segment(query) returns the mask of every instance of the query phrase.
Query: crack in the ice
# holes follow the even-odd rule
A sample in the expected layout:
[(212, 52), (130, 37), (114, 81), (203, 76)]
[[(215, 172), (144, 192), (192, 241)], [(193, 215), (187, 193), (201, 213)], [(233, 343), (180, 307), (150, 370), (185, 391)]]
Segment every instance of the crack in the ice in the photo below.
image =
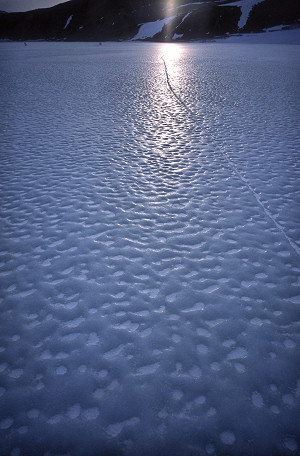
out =
[(296, 243), (287, 235), (285, 231), (282, 227), (276, 220), (271, 213), (266, 207), (263, 202), (260, 198), (258, 194), (247, 180), (240, 172), (237, 168), (232, 159), (224, 152), (223, 154), (229, 164), (231, 168), (243, 183), (245, 184), (256, 200), (262, 208), (265, 213), (285, 238), (290, 245), (297, 254), (300, 255), (300, 249)]
[(185, 109), (194, 115), (196, 115), (186, 104), (176, 93), (171, 84), (170, 80), (166, 63), (163, 56), (161, 58), (163, 62), (165, 71), (167, 84), (170, 90), (179, 103), (184, 106)]
[[(300, 256), (300, 249), (296, 243), (289, 237), (283, 228), (276, 220), (260, 198), (258, 194), (244, 176), (240, 172), (232, 159), (228, 155), (227, 153), (219, 149), (221, 153), (228, 163), (233, 172), (236, 174), (243, 184), (247, 187), (263, 210), (265, 214), (272, 222), (278, 230), (285, 238), (295, 252)], [(171, 92), (180, 104), (184, 106), (185, 109), (198, 119), (198, 114), (192, 111), (182, 99), (178, 96), (173, 88), (170, 80), (167, 66), (163, 56), (162, 56), (166, 77), (167, 84)]]

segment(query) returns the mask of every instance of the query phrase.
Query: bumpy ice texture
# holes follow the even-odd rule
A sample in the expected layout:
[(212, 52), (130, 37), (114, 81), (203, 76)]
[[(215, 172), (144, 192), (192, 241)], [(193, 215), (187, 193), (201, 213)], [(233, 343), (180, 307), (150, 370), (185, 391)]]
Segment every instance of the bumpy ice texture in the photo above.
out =
[(296, 351), (299, 343), (299, 231), (297, 205), (299, 174), (299, 96), (297, 47), (289, 46), (189, 45), (119, 44), (31, 43), (1, 43), (1, 189), (2, 243), (1, 247), (0, 422), (1, 436), (0, 453), (4, 455), (181, 455), (293, 455), (299, 450), (296, 419), (300, 385)]

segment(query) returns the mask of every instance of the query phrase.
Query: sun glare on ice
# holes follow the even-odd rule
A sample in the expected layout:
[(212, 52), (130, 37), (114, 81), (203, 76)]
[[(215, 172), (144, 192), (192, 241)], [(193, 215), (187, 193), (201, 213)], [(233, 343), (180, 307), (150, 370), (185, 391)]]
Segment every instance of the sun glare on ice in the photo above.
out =
[(168, 59), (169, 60), (176, 60), (181, 56), (182, 52), (182, 46), (179, 45), (175, 43), (163, 43), (161, 49), (162, 55), (163, 57)]

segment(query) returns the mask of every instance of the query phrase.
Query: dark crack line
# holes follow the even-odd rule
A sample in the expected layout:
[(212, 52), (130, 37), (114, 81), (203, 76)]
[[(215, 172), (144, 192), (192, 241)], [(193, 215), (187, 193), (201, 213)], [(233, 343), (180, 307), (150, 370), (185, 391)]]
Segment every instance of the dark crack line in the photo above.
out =
[(189, 112), (194, 115), (196, 115), (186, 104), (176, 93), (171, 84), (169, 77), (167, 66), (163, 56), (161, 58), (163, 62), (166, 76), (167, 84), (170, 90), (179, 103), (184, 106), (185, 109)]

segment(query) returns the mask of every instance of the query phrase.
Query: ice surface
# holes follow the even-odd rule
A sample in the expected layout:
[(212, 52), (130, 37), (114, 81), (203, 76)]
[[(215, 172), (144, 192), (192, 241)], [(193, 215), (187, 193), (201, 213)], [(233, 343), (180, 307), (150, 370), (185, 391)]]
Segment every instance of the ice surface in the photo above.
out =
[(299, 453), (298, 415), (300, 390), (299, 361), (299, 160), (299, 63), (297, 46), (278, 45), (107, 43), (100, 47), (95, 43), (0, 43), (1, 191), (0, 301), (1, 311), (0, 353), (0, 454), (14, 456), (178, 455), (287, 456)]
[[(237, 43), (241, 44), (245, 43), (250, 44), (295, 44), (300, 45), (300, 28), (290, 29), (278, 29), (274, 27), (274, 28), (265, 29), (265, 32), (261, 33), (253, 33), (238, 35), (232, 35), (227, 37), (226, 40), (227, 43)], [(224, 37), (216, 40), (223, 43)]]

